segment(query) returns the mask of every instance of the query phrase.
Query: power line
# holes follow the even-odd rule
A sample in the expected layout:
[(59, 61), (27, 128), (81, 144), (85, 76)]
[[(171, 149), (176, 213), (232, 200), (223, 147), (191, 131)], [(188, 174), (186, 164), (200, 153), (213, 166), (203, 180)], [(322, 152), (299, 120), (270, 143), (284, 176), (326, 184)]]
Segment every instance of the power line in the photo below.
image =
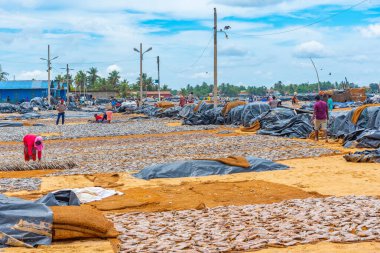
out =
[(202, 51), (202, 52), (196, 60), (190, 65), (186, 68), (180, 71), (171, 71), (169, 72), (176, 73), (183, 73), (187, 71), (194, 66), (200, 61), (204, 54), (207, 49), (208, 49), (213, 38), (213, 33), (210, 37), (210, 38), (207, 44), (203, 50)]
[[(269, 33), (253, 34), (240, 34), (240, 36), (245, 37), (261, 37), (275, 35), (293, 32), (299, 30), (306, 28), (325, 21), (332, 18), (342, 14), (366, 2), (370, 0), (363, 0), (353, 5), (348, 8), (336, 13), (331, 15), (324, 18), (319, 19), (311, 23), (301, 26), (291, 29), (282, 31)], [(239, 35), (238, 33), (233, 33), (231, 34), (235, 34)]]

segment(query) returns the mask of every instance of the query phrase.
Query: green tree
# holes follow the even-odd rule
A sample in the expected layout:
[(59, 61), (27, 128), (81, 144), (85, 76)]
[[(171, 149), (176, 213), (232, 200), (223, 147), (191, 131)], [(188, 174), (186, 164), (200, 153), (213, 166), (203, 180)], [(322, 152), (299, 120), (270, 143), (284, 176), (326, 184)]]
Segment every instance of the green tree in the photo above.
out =
[(89, 86), (90, 88), (94, 88), (95, 86), (95, 84), (98, 78), (99, 78), (98, 73), (98, 69), (96, 67), (92, 67), (87, 71), (88, 77), (87, 75)]
[(375, 83), (372, 83), (369, 85), (371, 92), (375, 93), (378, 93), (380, 91), (379, 84)]
[[(145, 73), (143, 73), (142, 76), (143, 90), (152, 91), (156, 91), (158, 90), (158, 86), (153, 83), (153, 81), (152, 77), (147, 77), (147, 74)], [(136, 86), (138, 86), (138, 91), (140, 88), (140, 77), (138, 77), (136, 81)]]
[(77, 87), (81, 90), (84, 90), (86, 88), (87, 84), (87, 77), (85, 72), (81, 70), (79, 71), (78, 71), (74, 79), (75, 79), (76, 87)]
[(107, 81), (108, 81), (110, 85), (113, 89), (117, 88), (117, 87), (120, 83), (120, 73), (117, 71), (115, 70), (109, 73)]
[(130, 94), (130, 89), (128, 81), (124, 79), (124, 80), (120, 82), (119, 89), (119, 94), (124, 98), (129, 96)]
[(56, 76), (54, 80), (57, 82), (58, 82), (58, 89), (61, 89), (62, 88), (63, 90), (63, 86), (61, 87), (61, 83), (62, 85), (65, 81), (64, 76), (63, 76), (59, 74), (59, 75)]
[(6, 81), (8, 80), (7, 76), (9, 76), (9, 73), (6, 72), (2, 70), (2, 66), (0, 64), (0, 81)]

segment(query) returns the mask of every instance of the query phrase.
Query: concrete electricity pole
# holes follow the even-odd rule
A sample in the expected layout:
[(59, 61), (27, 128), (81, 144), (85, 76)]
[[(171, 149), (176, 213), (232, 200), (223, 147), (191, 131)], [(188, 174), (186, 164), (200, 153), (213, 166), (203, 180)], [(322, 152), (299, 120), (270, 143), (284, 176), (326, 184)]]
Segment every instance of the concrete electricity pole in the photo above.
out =
[(161, 101), (160, 90), (160, 60), (159, 56), (157, 56), (157, 60), (158, 76), (158, 93), (159, 101)]
[(216, 108), (218, 103), (218, 89), (217, 84), (218, 86), (217, 73), (217, 12), (215, 7), (214, 10), (214, 86), (213, 90), (214, 104), (214, 108)]
[(142, 103), (143, 95), (143, 79), (142, 81), (143, 73), (142, 66), (143, 56), (144, 54), (152, 50), (152, 47), (148, 48), (144, 53), (142, 50), (142, 43), (140, 43), (140, 50), (139, 50), (135, 48), (134, 47), (134, 51), (138, 52), (139, 54), (140, 52), (140, 104)]
[(69, 63), (68, 65), (67, 63), (66, 68), (62, 68), (60, 69), (65, 69), (66, 71), (66, 77), (67, 91), (66, 95), (67, 103), (68, 105), (70, 101), (69, 100), (70, 86), (69, 81), (70, 83), (69, 74), (70, 70), (74, 70), (75, 69), (70, 69), (69, 67)]
[(48, 103), (49, 107), (51, 103), (51, 90), (50, 92), (51, 88), (51, 61), (58, 58), (58, 56), (57, 56), (52, 59), (50, 57), (50, 45), (48, 45), (48, 59), (41, 58), (39, 59), (47, 61), (48, 71), (47, 69), (48, 75)]

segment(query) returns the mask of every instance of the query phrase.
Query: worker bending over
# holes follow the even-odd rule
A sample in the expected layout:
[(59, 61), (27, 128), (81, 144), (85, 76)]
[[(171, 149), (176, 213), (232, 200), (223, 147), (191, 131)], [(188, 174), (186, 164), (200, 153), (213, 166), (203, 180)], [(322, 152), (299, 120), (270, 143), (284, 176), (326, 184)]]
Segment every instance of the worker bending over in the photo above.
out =
[(23, 139), (24, 147), (24, 157), (25, 161), (30, 161), (30, 159), (33, 159), (33, 161), (36, 161), (36, 156), (37, 156), (39, 161), (41, 160), (42, 156), (42, 150), (44, 149), (43, 140), (41, 136), (31, 135), (33, 134), (27, 134), (29, 135), (25, 135)]

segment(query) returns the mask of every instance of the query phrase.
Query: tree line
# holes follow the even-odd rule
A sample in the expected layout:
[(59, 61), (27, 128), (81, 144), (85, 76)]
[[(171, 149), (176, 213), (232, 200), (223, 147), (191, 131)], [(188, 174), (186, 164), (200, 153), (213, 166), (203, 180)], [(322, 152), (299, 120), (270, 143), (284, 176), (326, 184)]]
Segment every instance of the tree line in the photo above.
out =
[[(131, 92), (140, 92), (140, 77), (138, 77), (135, 83), (131, 83), (126, 79), (121, 79), (119, 70), (114, 70), (109, 73), (107, 77), (103, 77), (99, 76), (99, 72), (97, 68), (91, 67), (88, 71), (82, 70), (78, 71), (74, 77), (65, 75), (57, 75), (54, 79), (60, 83), (64, 83), (69, 79), (70, 90), (87, 91), (117, 91), (122, 97), (126, 97), (131, 96)], [(143, 73), (142, 78), (143, 87), (143, 91), (157, 91), (159, 87), (158, 86), (151, 77), (148, 77), (147, 74)], [(161, 86), (161, 90), (168, 90), (168, 86), (165, 84)]]

